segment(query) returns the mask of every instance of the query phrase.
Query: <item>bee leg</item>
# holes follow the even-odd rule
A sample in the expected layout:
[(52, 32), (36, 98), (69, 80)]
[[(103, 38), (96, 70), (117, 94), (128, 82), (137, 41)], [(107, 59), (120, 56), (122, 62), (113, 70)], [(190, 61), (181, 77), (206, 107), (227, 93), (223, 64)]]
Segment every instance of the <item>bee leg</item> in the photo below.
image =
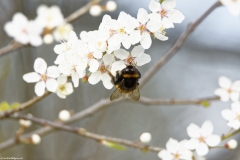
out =
[(138, 74), (139, 77), (137, 78), (141, 78), (141, 73), (137, 70)]
[(122, 81), (123, 80), (123, 76), (122, 76), (121, 72), (116, 72), (116, 76), (111, 80), (113, 80), (113, 84), (116, 85)]

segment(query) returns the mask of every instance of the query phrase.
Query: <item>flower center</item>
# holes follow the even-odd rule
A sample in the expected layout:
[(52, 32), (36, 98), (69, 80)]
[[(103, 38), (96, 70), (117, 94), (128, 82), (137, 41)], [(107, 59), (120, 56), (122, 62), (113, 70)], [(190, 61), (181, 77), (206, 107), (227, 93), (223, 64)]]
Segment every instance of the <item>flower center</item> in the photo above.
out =
[(180, 159), (180, 155), (177, 153), (175, 154), (174, 155), (174, 160), (179, 160)]
[(25, 27), (23, 30), (22, 28), (22, 32), (26, 34), (28, 34), (27, 30), (26, 29)]
[(231, 88), (226, 91), (230, 94), (232, 93), (232, 89)]
[(163, 19), (164, 16), (165, 18), (167, 14), (167, 11), (164, 9), (163, 8), (160, 12), (159, 10), (159, 13)]
[(116, 34), (116, 31), (111, 29), (109, 31), (110, 38), (111, 37), (115, 34)]
[(106, 68), (104, 65), (102, 65), (99, 67), (99, 71), (102, 73), (105, 73), (107, 69)]
[(199, 142), (205, 142), (205, 138), (202, 136), (199, 137)]
[(126, 33), (124, 29), (125, 28), (120, 28), (119, 31), (119, 33), (124, 34)]
[(41, 80), (45, 82), (46, 82), (47, 78), (48, 78), (46, 74), (42, 74), (44, 75), (41, 75)]
[(164, 35), (166, 35), (166, 30), (165, 32), (166, 28), (165, 28), (162, 26), (161, 25), (160, 32)]
[(134, 61), (134, 56), (133, 58), (130, 54), (129, 57), (125, 60), (126, 64), (132, 64)]
[(62, 85), (58, 88), (62, 91), (64, 91), (66, 89), (64, 85)]
[(141, 24), (139, 27), (139, 29), (141, 32), (142, 33), (146, 31), (146, 25)]
[(87, 56), (88, 59), (93, 59), (94, 57), (92, 53), (88, 53)]

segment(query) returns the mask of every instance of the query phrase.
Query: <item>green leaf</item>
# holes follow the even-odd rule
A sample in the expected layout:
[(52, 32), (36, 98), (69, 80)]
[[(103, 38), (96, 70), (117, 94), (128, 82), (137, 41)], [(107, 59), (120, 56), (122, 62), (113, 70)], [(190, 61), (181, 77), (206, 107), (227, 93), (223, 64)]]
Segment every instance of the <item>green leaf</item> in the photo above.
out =
[(111, 148), (118, 150), (126, 150), (126, 147), (121, 145), (117, 143), (107, 141), (103, 140), (102, 142), (101, 140), (101, 144), (103, 144), (103, 145), (108, 147)]
[(160, 4), (165, 0), (159, 0)]
[(0, 105), (0, 111), (5, 111), (10, 109), (10, 107), (8, 103), (6, 102), (2, 102)]
[(203, 107), (207, 108), (212, 104), (208, 101), (202, 101), (201, 104)]

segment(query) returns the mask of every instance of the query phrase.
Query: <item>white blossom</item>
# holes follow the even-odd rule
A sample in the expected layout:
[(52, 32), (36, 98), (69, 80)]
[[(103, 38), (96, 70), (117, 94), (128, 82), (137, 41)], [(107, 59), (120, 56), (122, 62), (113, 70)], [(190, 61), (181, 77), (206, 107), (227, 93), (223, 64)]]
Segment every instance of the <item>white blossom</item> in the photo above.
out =
[(228, 141), (226, 145), (225, 144), (226, 148), (227, 148), (232, 150), (237, 148), (238, 144), (238, 142), (234, 139), (230, 139), (232, 140)]
[(54, 39), (59, 42), (68, 40), (69, 39), (69, 35), (72, 30), (73, 30), (73, 26), (69, 23), (65, 23), (61, 25), (56, 28), (53, 32)]
[(64, 18), (61, 12), (61, 10), (58, 6), (54, 5), (50, 7), (49, 7), (45, 5), (40, 5), (37, 9), (37, 15), (36, 20), (40, 26), (41, 26), (47, 29), (48, 30), (50, 30), (60, 25), (64, 22)]
[(91, 6), (91, 7), (89, 11), (90, 15), (94, 17), (100, 16), (102, 12), (102, 9), (100, 5), (95, 5)]
[(144, 53), (145, 50), (144, 49), (141, 45), (137, 45), (139, 46), (135, 46), (131, 52), (132, 53), (130, 53), (123, 49), (116, 50), (114, 53), (114, 55), (121, 61), (115, 61), (112, 65), (111, 71), (113, 74), (117, 72), (115, 71), (121, 70), (127, 66), (125, 65), (133, 64), (139, 66), (141, 66), (145, 64), (150, 62), (151, 60), (151, 59), (150, 55)]
[(35, 21), (28, 21), (28, 20), (25, 15), (24, 15), (21, 13), (15, 13), (11, 22), (7, 22), (4, 26), (4, 29), (7, 34), (11, 37), (12, 37), (18, 42), (25, 45), (29, 43), (33, 46), (40, 46), (42, 43), (41, 32), (42, 34), (43, 28), (38, 25)]
[(111, 54), (105, 54), (102, 59), (102, 62), (99, 67), (97, 71), (92, 73), (89, 78), (89, 80), (88, 78), (89, 83), (93, 85), (98, 83), (101, 79), (103, 83), (103, 84), (106, 89), (110, 89), (114, 86), (113, 85), (111, 81), (111, 77), (109, 75), (108, 71), (111, 67), (112, 64), (114, 60), (114, 56)]
[(31, 142), (36, 145), (40, 143), (41, 141), (41, 137), (37, 134), (33, 134), (31, 137)]
[(187, 128), (187, 132), (188, 134), (191, 138), (189, 141), (189, 146), (188, 146), (191, 150), (195, 149), (198, 155), (203, 156), (205, 156), (209, 151), (209, 147), (214, 147), (218, 145), (220, 143), (221, 139), (219, 135), (212, 134), (213, 132), (213, 126), (211, 122), (210, 121), (206, 121), (202, 124), (201, 128), (195, 124), (191, 123)]
[(229, 101), (230, 98), (233, 101), (237, 101), (239, 99), (240, 93), (239, 94), (240, 90), (240, 80), (233, 82), (229, 79), (227, 77), (221, 76), (218, 80), (219, 84), (221, 88), (216, 89), (214, 93), (219, 96), (220, 96), (221, 100), (221, 101), (225, 102)]
[(177, 140), (170, 138), (168, 142), (166, 144), (166, 150), (163, 150), (158, 153), (159, 158), (163, 159), (164, 160), (192, 160), (192, 152), (188, 149), (186, 143), (188, 142), (185, 140), (178, 142)]
[(236, 130), (240, 128), (240, 102), (238, 101), (237, 101), (231, 104), (231, 111), (230, 109), (226, 109), (221, 111), (221, 115), (224, 116), (222, 117), (228, 121), (227, 125), (230, 127), (234, 128)]
[(116, 2), (111, 0), (107, 2), (106, 5), (106, 10), (111, 12), (116, 10), (117, 6)]
[(145, 132), (141, 134), (139, 139), (141, 139), (139, 140), (143, 143), (149, 143), (150, 142), (152, 137), (150, 133), (146, 132)]
[(56, 91), (57, 95), (61, 98), (65, 99), (67, 95), (69, 95), (73, 93), (73, 88), (72, 83), (68, 82), (67, 81), (67, 77), (64, 75), (60, 75), (57, 80), (58, 84), (58, 87)]
[(23, 75), (23, 79), (27, 82), (29, 83), (33, 83), (37, 82), (35, 86), (35, 92), (38, 96), (42, 96), (43, 95), (45, 91), (45, 87), (46, 87), (48, 91), (52, 92), (56, 92), (56, 91), (58, 84), (56, 80), (54, 79), (57, 78), (59, 75), (58, 67), (54, 66), (47, 67), (47, 65), (44, 59), (40, 58), (37, 58), (34, 63), (34, 68), (35, 72), (28, 73)]
[(239, 16), (240, 14), (240, 0), (220, 0), (223, 5), (227, 7), (228, 11), (233, 15), (235, 16)]
[(66, 110), (63, 110), (59, 112), (59, 116), (58, 116), (61, 121), (68, 121), (69, 120), (71, 116), (70, 112)]
[(27, 128), (31, 126), (32, 124), (33, 123), (29, 120), (20, 119), (19, 122), (19, 123), (22, 127)]
[(176, 0), (164, 0), (161, 4), (158, 2), (154, 0), (151, 0), (150, 5), (149, 3), (149, 8), (152, 12), (149, 17), (152, 24), (156, 24), (160, 25), (157, 27), (160, 28), (161, 26), (161, 21), (165, 29), (166, 28), (172, 28), (174, 27), (173, 23), (181, 23), (184, 19), (185, 18), (183, 14), (178, 10), (174, 9), (176, 5)]

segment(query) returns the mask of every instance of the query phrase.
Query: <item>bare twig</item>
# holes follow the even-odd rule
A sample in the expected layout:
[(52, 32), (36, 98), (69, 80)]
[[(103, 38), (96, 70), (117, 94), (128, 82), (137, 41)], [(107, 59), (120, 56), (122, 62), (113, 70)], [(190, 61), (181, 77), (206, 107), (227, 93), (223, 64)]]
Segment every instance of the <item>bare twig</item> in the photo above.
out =
[(116, 143), (130, 147), (134, 148), (138, 148), (138, 149), (151, 151), (156, 152), (158, 152), (162, 150), (161, 148), (151, 146), (147, 146), (140, 143), (133, 142), (128, 140), (110, 137), (89, 132), (82, 128), (76, 128), (58, 123), (35, 117), (31, 116), (19, 115), (12, 115), (11, 118), (29, 120), (35, 123), (46, 126), (47, 125), (53, 127), (53, 128), (69, 132), (74, 133), (87, 138), (95, 140), (100, 143), (104, 141), (107, 141)]
[(221, 139), (222, 141), (227, 139), (239, 133), (240, 133), (240, 129), (236, 130), (232, 132), (228, 133), (227, 134), (222, 136)]
[(151, 68), (144, 76), (141, 80), (140, 83), (140, 87), (142, 87), (149, 79), (149, 77), (152, 77), (157, 71), (157, 70), (169, 61), (181, 47), (185, 41), (188, 37), (201, 22), (215, 9), (222, 4), (218, 0), (214, 5), (209, 8), (196, 22), (189, 24), (189, 25), (186, 31), (182, 33), (182, 34), (177, 40), (174, 44), (164, 55), (159, 61), (155, 63), (154, 67)]
[(10, 110), (8, 111), (0, 112), (0, 119), (1, 119), (5, 118), (14, 113), (17, 112), (21, 111), (28, 108), (29, 107), (43, 99), (51, 93), (52, 92), (48, 92), (48, 91), (44, 93), (44, 95), (39, 97), (35, 97), (22, 104), (18, 107), (15, 109)]
[(153, 99), (145, 97), (141, 97), (139, 100), (139, 102), (144, 104), (147, 105), (176, 105), (174, 104), (181, 105), (188, 105), (192, 104), (205, 105), (202, 103), (210, 101), (218, 100), (220, 99), (219, 96), (211, 96), (213, 97), (209, 97), (197, 99), (175, 99), (163, 100)]
[[(67, 17), (65, 18), (65, 22), (69, 23), (74, 21), (78, 18), (82, 16), (87, 13), (87, 12), (93, 4), (96, 4), (102, 1), (103, 0), (94, 0), (88, 3), (84, 6), (79, 9), (71, 14)], [(29, 45), (24, 45), (17, 42), (13, 40), (12, 41), (9, 45), (8, 45), (0, 49), (0, 57), (6, 55), (6, 54), (15, 50), (23, 47), (27, 46)]]

